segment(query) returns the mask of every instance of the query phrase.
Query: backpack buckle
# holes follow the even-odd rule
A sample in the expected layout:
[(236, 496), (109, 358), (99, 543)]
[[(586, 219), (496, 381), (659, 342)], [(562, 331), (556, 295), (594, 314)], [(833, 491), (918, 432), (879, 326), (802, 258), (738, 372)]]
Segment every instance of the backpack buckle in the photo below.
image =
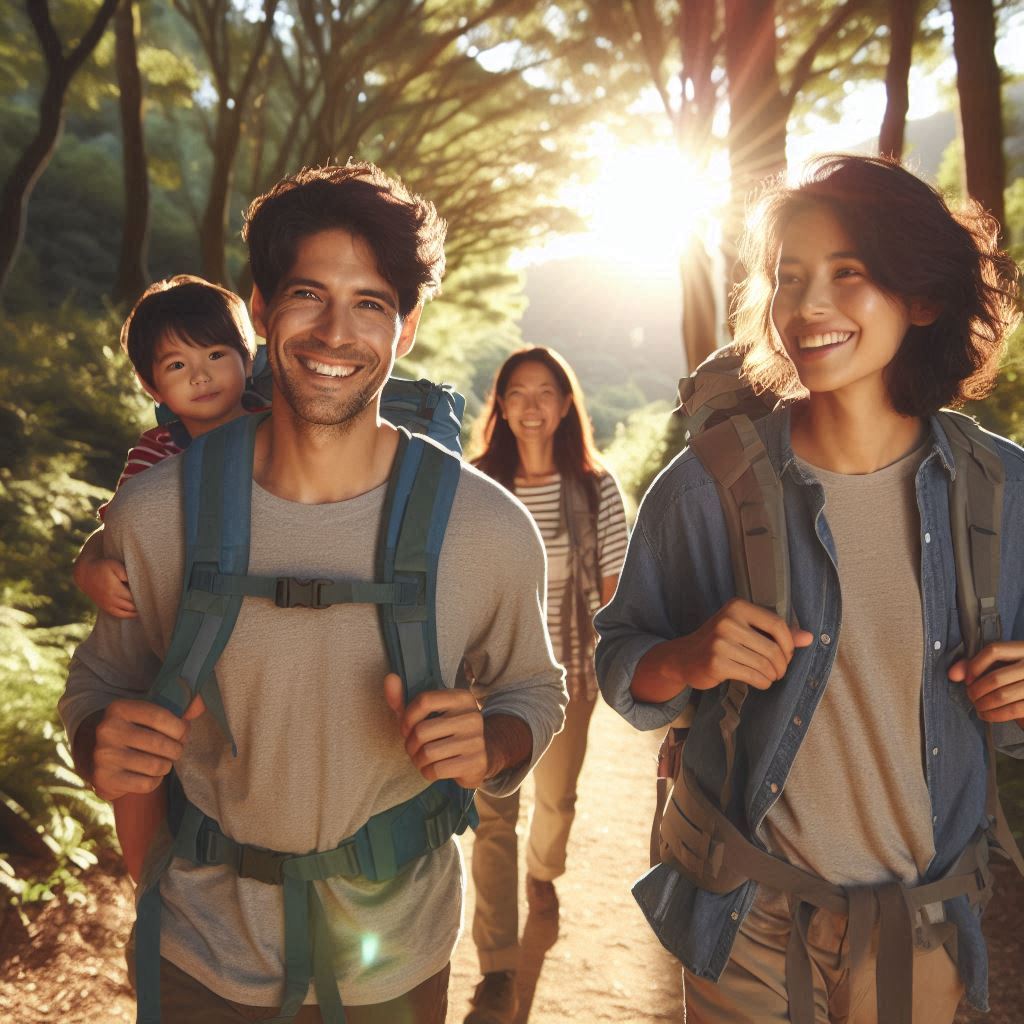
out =
[(239, 878), (251, 878), (267, 884), (282, 884), (284, 877), (283, 871), (285, 862), (293, 856), (245, 844), (239, 844), (237, 852), (236, 870)]
[(282, 608), (307, 607), (319, 610), (330, 607), (333, 602), (326, 598), (325, 591), (332, 581), (328, 579), (300, 579), (288, 577), (277, 578), (275, 592), (275, 605)]

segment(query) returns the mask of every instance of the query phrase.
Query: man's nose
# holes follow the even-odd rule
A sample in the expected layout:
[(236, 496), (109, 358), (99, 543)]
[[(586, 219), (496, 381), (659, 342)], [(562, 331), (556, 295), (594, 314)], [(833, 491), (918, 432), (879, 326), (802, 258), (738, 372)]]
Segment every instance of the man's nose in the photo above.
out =
[(316, 335), (322, 342), (333, 347), (339, 347), (354, 340), (355, 329), (351, 312), (343, 306), (335, 303), (328, 302), (324, 304), (316, 326)]

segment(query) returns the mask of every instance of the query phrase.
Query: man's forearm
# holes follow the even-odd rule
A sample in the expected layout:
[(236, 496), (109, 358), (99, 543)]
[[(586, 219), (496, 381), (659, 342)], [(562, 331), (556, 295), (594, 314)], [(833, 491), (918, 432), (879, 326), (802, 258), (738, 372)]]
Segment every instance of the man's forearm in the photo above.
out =
[(517, 769), (530, 760), (533, 753), (533, 736), (529, 725), (522, 719), (513, 715), (495, 714), (484, 718), (484, 737), (487, 760), (486, 780), (490, 780), (508, 771)]

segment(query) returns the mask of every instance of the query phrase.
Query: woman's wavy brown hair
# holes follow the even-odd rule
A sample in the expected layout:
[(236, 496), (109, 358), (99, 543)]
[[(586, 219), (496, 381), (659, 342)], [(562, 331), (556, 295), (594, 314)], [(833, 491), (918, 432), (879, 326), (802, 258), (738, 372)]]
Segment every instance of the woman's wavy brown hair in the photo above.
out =
[(756, 390), (769, 390), (788, 400), (806, 394), (773, 326), (771, 311), (778, 255), (784, 230), (796, 215), (810, 208), (825, 208), (837, 218), (877, 287), (905, 304), (917, 300), (941, 311), (932, 325), (910, 327), (897, 354), (886, 369), (886, 381), (895, 410), (906, 416), (926, 417), (945, 407), (988, 396), (994, 386), (1006, 339), (1020, 318), (1019, 270), (1011, 258), (997, 247), (998, 223), (971, 200), (954, 213), (939, 192), (891, 159), (838, 154), (817, 157), (808, 167), (800, 184), (791, 187), (779, 179), (767, 187), (748, 218), (740, 254), (749, 276), (736, 290), (735, 342), (746, 351), (744, 369)]
[(554, 438), (554, 455), (557, 468), (563, 477), (574, 477), (589, 485), (605, 472), (595, 445), (590, 420), (586, 412), (582, 390), (574, 372), (564, 358), (552, 349), (541, 346), (528, 346), (512, 353), (499, 368), (485, 407), (477, 422), (477, 448), (482, 453), (472, 461), (482, 471), (513, 492), (514, 480), (519, 461), (517, 442), (507, 422), (501, 414), (498, 399), (504, 397), (512, 373), (523, 363), (534, 362), (543, 365), (551, 372), (562, 395), (571, 395), (570, 409), (557, 428)]

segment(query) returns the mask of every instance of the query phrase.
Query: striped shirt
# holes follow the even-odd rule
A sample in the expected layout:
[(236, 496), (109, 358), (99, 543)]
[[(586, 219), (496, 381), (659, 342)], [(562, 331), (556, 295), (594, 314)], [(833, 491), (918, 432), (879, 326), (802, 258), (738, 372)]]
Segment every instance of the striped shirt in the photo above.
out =
[[(134, 446), (129, 450), (125, 466), (116, 484), (115, 491), (128, 479), (152, 467), (167, 458), (184, 450), (173, 440), (169, 426), (160, 425), (142, 433)], [(97, 510), (98, 517), (102, 520), (109, 502), (104, 502)]]
[[(556, 475), (548, 482), (536, 485), (515, 484), (515, 494), (534, 518), (544, 543), (548, 565), (547, 600), (547, 625), (557, 656), (566, 666), (571, 697), (577, 696), (574, 688), (584, 685), (589, 696), (597, 695), (592, 660), (592, 638), (588, 638), (586, 653), (581, 652), (580, 639), (573, 630), (571, 651), (558, 650), (562, 627), (562, 600), (569, 573), (569, 537), (560, 520), (561, 477)], [(624, 561), (628, 537), (623, 501), (617, 482), (611, 473), (607, 472), (600, 478), (600, 496), (597, 521), (597, 554), (601, 578), (619, 575)]]

